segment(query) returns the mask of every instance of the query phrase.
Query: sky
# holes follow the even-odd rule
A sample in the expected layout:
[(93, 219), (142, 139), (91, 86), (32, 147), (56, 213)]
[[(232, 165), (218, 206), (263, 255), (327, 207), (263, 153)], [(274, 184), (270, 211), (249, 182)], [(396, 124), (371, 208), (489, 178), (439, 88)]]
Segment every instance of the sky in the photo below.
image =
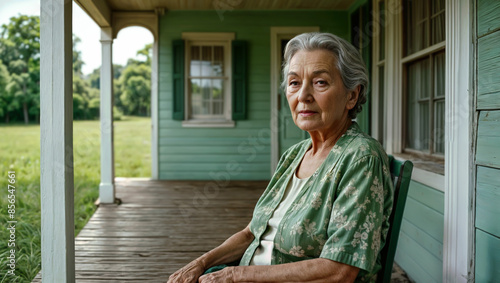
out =
[[(82, 40), (76, 47), (81, 53), (82, 59), (85, 63), (83, 67), (83, 73), (88, 74), (101, 65), (100, 29), (82, 9), (77, 4), (73, 2), (73, 33)], [(120, 31), (113, 43), (113, 63), (118, 64), (125, 65), (129, 58), (136, 58), (136, 52), (141, 49), (147, 44), (153, 42), (153, 36), (147, 29), (140, 27), (129, 27)], [(17, 16), (21, 13), (27, 15), (40, 15), (40, 0), (0, 0), (0, 26), (9, 22), (10, 17)]]

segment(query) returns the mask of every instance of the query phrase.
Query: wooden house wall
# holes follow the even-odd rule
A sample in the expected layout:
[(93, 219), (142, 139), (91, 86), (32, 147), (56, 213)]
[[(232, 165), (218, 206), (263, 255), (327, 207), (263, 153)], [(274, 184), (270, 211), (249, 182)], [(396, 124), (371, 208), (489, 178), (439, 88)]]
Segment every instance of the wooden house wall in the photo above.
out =
[(500, 276), (500, 222), (499, 218), (500, 212), (500, 86), (500, 2), (496, 0), (477, 0), (477, 32), (476, 36), (477, 52), (477, 106), (476, 110), (478, 115), (477, 132), (476, 165), (476, 217), (475, 221), (476, 231), (475, 276), (476, 282), (496, 282)]
[(410, 278), (416, 282), (442, 282), (443, 250), (444, 202), (444, 193), (433, 188), (414, 181), (411, 181), (402, 223), (400, 235), (396, 252), (395, 261), (403, 268)]
[[(347, 39), (349, 34), (348, 11), (218, 11), (169, 11), (160, 18), (159, 55), (159, 175), (159, 179), (222, 180), (264, 180), (270, 178), (270, 120), (271, 116), (270, 97), (270, 28), (274, 26), (319, 26), (321, 31), (331, 32)], [(183, 128), (180, 121), (172, 121), (172, 40), (181, 39), (181, 32), (234, 32), (236, 40), (244, 40), (248, 42), (248, 120), (236, 121), (235, 128)]]

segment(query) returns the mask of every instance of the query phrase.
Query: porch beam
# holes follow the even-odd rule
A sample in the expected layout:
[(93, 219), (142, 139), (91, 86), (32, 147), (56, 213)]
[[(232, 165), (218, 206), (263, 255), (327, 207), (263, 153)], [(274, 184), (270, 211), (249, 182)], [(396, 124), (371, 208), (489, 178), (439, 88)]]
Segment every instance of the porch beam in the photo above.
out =
[(72, 2), (65, 0), (41, 0), (40, 37), (40, 108), (41, 150), (40, 154), (41, 218), (42, 282), (75, 282), (74, 235), (74, 182), (73, 159), (73, 134), (72, 67)]
[(107, 2), (108, 1), (96, 0), (74, 0), (97, 24), (98, 26), (103, 27), (108, 27), (112, 25), (112, 11)]
[(112, 28), (109, 27), (101, 28), (102, 63), (101, 67), (100, 92), (100, 114), (101, 136), (101, 182), (99, 188), (99, 195), (100, 203), (114, 203), (115, 199), (114, 168), (113, 126), (113, 80), (112, 57), (112, 51), (113, 37)]

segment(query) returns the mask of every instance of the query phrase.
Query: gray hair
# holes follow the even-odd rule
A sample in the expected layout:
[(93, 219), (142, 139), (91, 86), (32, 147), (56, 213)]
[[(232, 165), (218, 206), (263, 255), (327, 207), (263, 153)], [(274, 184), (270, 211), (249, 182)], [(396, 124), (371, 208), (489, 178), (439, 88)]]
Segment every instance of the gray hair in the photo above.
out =
[(287, 43), (284, 54), (283, 73), (283, 79), (282, 86), (285, 90), (288, 71), (290, 62), (293, 56), (299, 51), (311, 51), (320, 49), (329, 51), (334, 55), (337, 60), (337, 68), (339, 71), (345, 88), (349, 91), (353, 91), (358, 85), (361, 86), (357, 102), (353, 109), (349, 110), (348, 114), (351, 119), (356, 118), (357, 114), (362, 111), (362, 106), (367, 100), (366, 92), (368, 85), (368, 77), (365, 65), (361, 56), (357, 49), (347, 41), (335, 35), (328, 33), (323, 33), (313, 32), (311, 33), (304, 33), (296, 36)]

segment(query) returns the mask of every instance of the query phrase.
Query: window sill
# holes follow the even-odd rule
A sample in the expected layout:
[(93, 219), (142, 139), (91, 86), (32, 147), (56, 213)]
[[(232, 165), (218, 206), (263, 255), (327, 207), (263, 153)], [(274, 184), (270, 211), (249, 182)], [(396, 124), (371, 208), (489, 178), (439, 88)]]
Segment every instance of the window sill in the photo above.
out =
[(231, 128), (235, 127), (235, 122), (230, 120), (186, 120), (182, 121), (182, 127), (193, 128)]
[(444, 192), (444, 161), (431, 160), (425, 159), (419, 157), (414, 154), (402, 153), (396, 153), (392, 155), (399, 160), (408, 160), (412, 161), (414, 166), (412, 174), (412, 180), (433, 188), (439, 191)]

